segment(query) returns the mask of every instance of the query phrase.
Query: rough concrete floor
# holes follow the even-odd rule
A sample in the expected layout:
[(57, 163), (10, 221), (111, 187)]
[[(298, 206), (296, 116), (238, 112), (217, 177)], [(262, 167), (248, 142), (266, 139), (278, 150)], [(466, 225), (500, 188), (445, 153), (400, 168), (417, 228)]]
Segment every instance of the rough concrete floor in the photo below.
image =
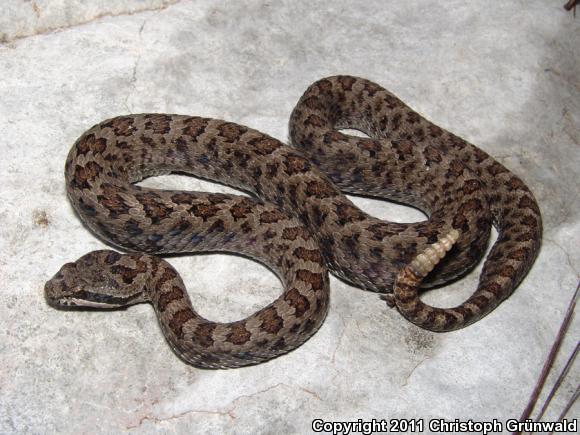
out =
[[(309, 433), (312, 419), (338, 420), (412, 418), (508, 419), (520, 416), (579, 277), (580, 214), (579, 183), (580, 151), (580, 20), (562, 9), (564, 1), (526, 0), (476, 2), (411, 0), (403, 2), (363, 1), (97, 1), (88, 9), (85, 2), (70, 0), (9, 0), (0, 4), (0, 235), (0, 433), (114, 433), (131, 430), (146, 433)], [(373, 295), (332, 279), (332, 304), (327, 320), (315, 337), (293, 353), (257, 367), (226, 371), (204, 371), (184, 365), (165, 344), (150, 305), (114, 312), (59, 312), (46, 305), (42, 285), (63, 264), (104, 245), (82, 226), (66, 199), (62, 167), (71, 144), (85, 129), (105, 118), (129, 112), (171, 112), (223, 118), (254, 127), (285, 140), (289, 113), (303, 91), (316, 79), (336, 73), (360, 75), (382, 84), (435, 122), (480, 146), (524, 179), (540, 202), (545, 226), (543, 249), (530, 274), (511, 298), (481, 322), (455, 333), (435, 334), (415, 328)], [(185, 278), (195, 307), (208, 318), (225, 321), (242, 318), (272, 300), (280, 290), (279, 282), (266, 268), (237, 256), (203, 255), (170, 259)], [(448, 306), (461, 302), (476, 287), (477, 271), (460, 282), (427, 295), (427, 301)], [(418, 212), (376, 201), (356, 200), (361, 207), (381, 217), (403, 221), (422, 219)], [(580, 369), (573, 369), (547, 417), (554, 419), (578, 384)], [(147, 181), (150, 186), (223, 189), (198, 181), (176, 176)], [(559, 370), (579, 338), (578, 320), (574, 321), (555, 366)], [(570, 413), (578, 418), (578, 405)]]

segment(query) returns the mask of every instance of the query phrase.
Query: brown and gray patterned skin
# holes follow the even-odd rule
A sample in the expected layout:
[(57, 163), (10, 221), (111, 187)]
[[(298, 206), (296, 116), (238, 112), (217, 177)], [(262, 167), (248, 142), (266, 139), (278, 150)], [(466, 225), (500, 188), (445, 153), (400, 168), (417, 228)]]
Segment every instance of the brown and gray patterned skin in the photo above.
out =
[[(395, 224), (377, 223), (359, 213), (345, 225), (353, 227), (352, 234), (356, 241), (349, 255), (344, 255), (344, 235), (325, 240), (322, 235), (323, 247), (333, 269), (339, 269), (356, 257), (365, 273), (357, 276), (345, 274), (348, 280), (359, 284), (361, 275), (374, 283), (367, 288), (389, 293), (397, 271), (408, 265), (416, 254), (422, 252), (440, 236), (458, 230), (460, 236), (454, 247), (427, 278), (427, 285), (446, 281), (470, 269), (483, 254), (490, 222), (498, 229), (498, 238), (484, 264), (478, 287), (471, 297), (458, 307), (447, 309), (433, 308), (421, 302), (414, 286), (401, 287), (387, 298), (407, 319), (424, 328), (436, 331), (447, 331), (465, 326), (486, 315), (511, 294), (533, 264), (541, 244), (542, 222), (539, 208), (531, 192), (521, 180), (502, 165), (477, 147), (431, 123), (382, 87), (365, 79), (347, 76), (336, 76), (322, 79), (309, 87), (295, 108), (290, 121), (290, 133), (293, 143), (344, 192), (391, 199), (413, 205), (429, 215), (429, 221), (415, 224)], [(347, 128), (357, 129), (369, 135), (370, 139), (350, 136), (338, 131)], [(326, 218), (321, 226), (333, 226), (338, 230), (335, 218)], [(409, 235), (411, 241), (400, 239), (402, 234)]]
[[(508, 296), (530, 267), (540, 245), (541, 225), (538, 207), (527, 187), (504, 167), (473, 146), (426, 121), (385, 90), (367, 80), (342, 76), (320, 80), (308, 89), (293, 112), (290, 125), (291, 136), (299, 151), (255, 130), (225, 121), (188, 116), (160, 114), (125, 115), (97, 124), (78, 139), (68, 156), (65, 169), (69, 199), (84, 222), (96, 233), (117, 246), (144, 254), (91, 253), (72, 265), (67, 265), (45, 286), (51, 304), (101, 307), (148, 301), (153, 303), (168, 341), (183, 360), (202, 367), (236, 367), (260, 362), (297, 347), (320, 327), (328, 307), (328, 282), (325, 264), (343, 278), (366, 289), (390, 294), (390, 300), (409, 320), (425, 328), (439, 331), (456, 329), (481, 318)], [(169, 264), (147, 254), (211, 251), (235, 251), (257, 259), (271, 267), (283, 280), (285, 292), (272, 305), (240, 322), (221, 324), (202, 319), (192, 308), (182, 283)], [(456, 309), (434, 309), (419, 302), (415, 282), (399, 278), (399, 291), (392, 294), (396, 274), (452, 234), (451, 250), (427, 278), (426, 286), (448, 281), (472, 267), (483, 254), (492, 221), (499, 227), (499, 238), (485, 264), (479, 288), (470, 299)], [(257, 199), (228, 195), (147, 189), (133, 184), (143, 178), (171, 172), (184, 172), (227, 184), (253, 194)], [(340, 191), (390, 198), (417, 206), (430, 215), (427, 221), (410, 224), (384, 222), (362, 212)], [(367, 132), (372, 138), (349, 137), (337, 130), (350, 127)]]
[[(300, 224), (292, 219), (284, 218), (286, 225), (278, 230), (270, 228), (251, 237), (255, 243), (269, 244), (272, 251), (267, 253), (268, 260), (276, 262), (271, 267), (279, 273), (285, 289), (282, 295), (272, 303), (244, 320), (227, 323), (212, 322), (195, 313), (180, 275), (164, 259), (144, 253), (120, 254), (111, 250), (92, 251), (73, 263), (66, 264), (46, 285), (45, 294), (50, 304), (59, 307), (115, 308), (146, 302), (153, 303), (163, 333), (174, 352), (186, 362), (201, 368), (234, 368), (260, 363), (276, 357), (299, 346), (316, 332), (326, 316), (329, 298), (327, 273), (316, 244)], [(236, 242), (228, 241), (225, 245), (236, 252), (243, 243), (246, 247), (253, 241), (243, 235)], [(258, 206), (253, 218), (272, 211)], [(268, 231), (276, 232), (275, 236), (267, 235)], [(262, 253), (255, 258), (264, 259)], [(250, 247), (243, 252), (253, 251)], [(284, 231), (289, 239), (284, 239)]]
[[(287, 175), (301, 174), (308, 162), (294, 150), (259, 132), (229, 122), (186, 116), (150, 114), (114, 118), (95, 126), (78, 139), (69, 154), (65, 168), (68, 196), (83, 221), (96, 233), (117, 246), (144, 254), (119, 255), (112, 251), (92, 253), (65, 267), (46, 285), (47, 301), (56, 306), (116, 307), (139, 302), (153, 302), (165, 336), (178, 355), (191, 364), (208, 368), (238, 367), (262, 362), (294, 349), (311, 336), (323, 322), (328, 308), (329, 292), (327, 271), (317, 241), (298, 219), (284, 212), (276, 205), (256, 199), (232, 195), (148, 189), (132, 184), (146, 177), (174, 171), (190, 172), (200, 176), (224, 181), (241, 188), (258, 186), (261, 179), (268, 178), (273, 169), (286, 171)], [(284, 287), (284, 293), (268, 307), (239, 322), (215, 323), (202, 318), (192, 308), (183, 283), (168, 263), (146, 254), (220, 251), (241, 253), (268, 265), (280, 278)]]

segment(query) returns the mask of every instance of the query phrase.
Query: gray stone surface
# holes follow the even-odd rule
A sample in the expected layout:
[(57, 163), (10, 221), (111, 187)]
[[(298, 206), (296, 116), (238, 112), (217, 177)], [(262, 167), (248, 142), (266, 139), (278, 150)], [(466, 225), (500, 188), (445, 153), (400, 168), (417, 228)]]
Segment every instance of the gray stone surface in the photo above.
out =
[[(580, 254), (579, 146), (580, 142), (580, 21), (562, 9), (561, 1), (532, 0), (473, 2), (460, 0), (387, 2), (249, 1), (245, 2), (185, 1), (166, 7), (169, 1), (92, 2), (90, 14), (84, 9), (88, 1), (11, 1), (1, 4), (0, 29), (6, 41), (0, 48), (0, 433), (250, 433), (309, 433), (312, 419), (341, 420), (384, 418), (509, 419), (521, 414), (578, 279)], [(436, 335), (414, 327), (370, 293), (360, 291), (332, 278), (332, 305), (326, 322), (312, 339), (293, 353), (260, 366), (228, 371), (204, 371), (184, 365), (165, 344), (150, 305), (114, 312), (59, 312), (45, 305), (42, 285), (64, 263), (103, 245), (78, 221), (64, 195), (63, 164), (71, 144), (84, 130), (102, 119), (123, 113), (152, 111), (205, 115), (244, 123), (285, 140), (290, 109), (309, 84), (322, 76), (340, 73), (360, 75), (381, 83), (435, 122), (477, 144), (522, 177), (538, 197), (545, 223), (543, 250), (531, 272), (512, 297), (481, 322), (457, 332)], [(223, 255), (172, 257), (171, 262), (183, 274), (195, 306), (212, 320), (233, 320), (249, 314), (276, 297), (281, 287), (270, 271), (248, 260)], [(451, 287), (428, 293), (426, 300), (439, 305), (459, 304), (476, 286), (478, 270)], [(417, 212), (376, 201), (356, 199), (361, 206), (378, 216), (403, 221), (421, 219)], [(177, 176), (148, 180), (148, 185), (219, 190), (224, 188)], [(554, 418), (579, 382), (578, 368), (572, 371), (547, 418)], [(555, 368), (561, 368), (578, 338), (578, 319), (572, 325)], [(56, 18), (40, 23), (33, 5)], [(69, 27), (61, 31), (17, 39), (56, 27)], [(132, 14), (142, 6), (160, 10)]]
[(180, 0), (126, 0), (120, 1), (112, 0), (2, 0), (0, 7), (0, 42), (8, 42), (24, 37), (41, 34), (50, 31), (60, 30), (106, 16), (111, 16), (163, 9)]

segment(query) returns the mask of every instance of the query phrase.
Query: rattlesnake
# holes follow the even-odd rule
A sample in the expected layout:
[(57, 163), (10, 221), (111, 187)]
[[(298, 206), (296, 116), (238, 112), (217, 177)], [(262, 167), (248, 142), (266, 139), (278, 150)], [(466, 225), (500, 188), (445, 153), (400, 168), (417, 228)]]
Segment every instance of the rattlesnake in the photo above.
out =
[[(425, 329), (444, 331), (460, 328), (480, 319), (510, 295), (531, 266), (539, 249), (541, 237), (541, 216), (534, 197), (521, 180), (481, 150), (424, 119), (388, 91), (365, 79), (336, 75), (320, 80), (309, 87), (293, 110), (289, 125), (293, 148), (255, 130), (226, 121), (181, 115), (151, 114), (121, 116), (99, 123), (81, 136), (70, 151), (65, 168), (68, 196), (81, 219), (97, 234), (116, 246), (139, 253), (121, 255), (113, 251), (96, 251), (64, 266), (46, 285), (47, 301), (56, 306), (116, 307), (146, 301), (154, 304), (163, 332), (176, 353), (186, 361), (202, 368), (237, 367), (261, 362), (297, 347), (317, 330), (327, 313), (329, 293), (326, 267), (350, 283), (380, 293), (409, 320)], [(193, 310), (179, 276), (170, 265), (154, 254), (218, 250), (242, 253), (268, 265), (283, 280), (284, 292), (276, 301), (246, 319), (230, 323), (215, 323), (202, 318)], [(498, 238), (485, 262), (477, 291), (459, 307), (448, 309), (432, 308), (419, 301), (417, 286), (443, 256), (423, 286), (447, 282), (471, 269), (484, 253), (492, 221), (498, 229)], [(150, 189), (133, 185), (145, 177), (178, 171), (221, 182), (250, 193), (253, 197)], [(418, 207), (429, 216), (426, 221), (409, 224), (383, 222), (359, 210), (342, 192), (392, 199)], [(350, 136), (338, 130), (350, 128), (362, 130), (369, 138)]]

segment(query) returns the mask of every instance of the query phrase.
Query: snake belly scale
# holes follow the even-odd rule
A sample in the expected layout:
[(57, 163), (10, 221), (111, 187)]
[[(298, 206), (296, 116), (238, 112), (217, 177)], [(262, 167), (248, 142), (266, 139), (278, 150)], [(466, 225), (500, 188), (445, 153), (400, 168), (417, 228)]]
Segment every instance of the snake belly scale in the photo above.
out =
[[(385, 294), (388, 302), (416, 325), (436, 331), (456, 330), (482, 318), (513, 292), (536, 258), (541, 238), (541, 218), (535, 199), (522, 181), (481, 150), (424, 119), (383, 88), (362, 78), (335, 75), (310, 85), (291, 115), (290, 130), (293, 148), (255, 130), (226, 121), (184, 115), (148, 114), (122, 116), (99, 123), (81, 136), (70, 151), (65, 168), (68, 196), (80, 217), (90, 229), (110, 243), (135, 253), (121, 254), (111, 251), (96, 251), (64, 266), (45, 286), (48, 301), (57, 306), (117, 307), (140, 302), (152, 302), (168, 342), (184, 361), (200, 367), (215, 368), (238, 367), (262, 362), (298, 347), (319, 328), (327, 313), (329, 300), (327, 267), (340, 277), (360, 287)], [(209, 322), (194, 311), (178, 273), (156, 254), (203, 251), (224, 251), (242, 253), (267, 265), (281, 278), (284, 293), (271, 304), (246, 319), (229, 323)], [(459, 307), (442, 309), (428, 306), (419, 299), (417, 287), (435, 285), (456, 278), (474, 266), (484, 253), (492, 222), (498, 229), (499, 237), (485, 263), (478, 289)], [(223, 183), (250, 193), (252, 197), (207, 193), (148, 189), (134, 184), (146, 177), (178, 171)], [(429, 216), (424, 222), (404, 224), (381, 221), (359, 210), (343, 193), (362, 194), (404, 202), (419, 208)], [(369, 138), (351, 137), (338, 130), (352, 127), (368, 134)]]

